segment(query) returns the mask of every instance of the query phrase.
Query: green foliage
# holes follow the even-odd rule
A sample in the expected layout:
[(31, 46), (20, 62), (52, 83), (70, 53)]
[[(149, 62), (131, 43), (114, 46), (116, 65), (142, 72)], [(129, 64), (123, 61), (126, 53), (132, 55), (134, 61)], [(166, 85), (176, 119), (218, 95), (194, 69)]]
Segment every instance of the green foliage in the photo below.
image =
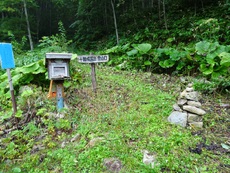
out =
[(164, 69), (169, 69), (168, 72), (171, 73), (177, 71), (177, 73), (185, 73), (192, 74), (194, 71), (202, 73), (204, 75), (213, 79), (221, 76), (226, 77), (229, 73), (229, 46), (220, 45), (218, 42), (214, 42), (202, 41), (197, 43), (196, 43), (194, 47), (184, 47), (183, 50), (169, 47), (153, 49), (152, 48), (151, 44), (145, 44), (147, 43), (139, 44), (127, 44), (120, 46), (116, 46), (112, 48), (105, 51), (105, 53), (112, 55), (111, 61), (108, 63), (111, 65), (117, 65), (117, 67), (124, 69), (136, 69), (147, 70), (153, 69), (154, 72), (160, 72)]
[(27, 41), (27, 38), (24, 36), (23, 35), (20, 41), (17, 41), (14, 35), (11, 31), (8, 31), (8, 36), (10, 40), (12, 45), (13, 45), (13, 49), (15, 54), (21, 54), (25, 51), (22, 50), (25, 50)]
[(69, 44), (73, 41), (71, 40), (67, 40), (66, 35), (66, 31), (64, 27), (62, 22), (60, 21), (58, 24), (59, 28), (58, 26), (59, 33), (55, 35), (49, 36), (51, 37), (45, 36), (44, 37), (43, 35), (42, 40), (38, 41), (41, 43), (37, 46), (44, 49), (49, 52), (58, 52), (67, 51), (68, 49)]
[(201, 41), (205, 40), (212, 41), (218, 41), (219, 37), (220, 25), (218, 19), (212, 18), (208, 18), (210, 19), (202, 19), (194, 23), (192, 28), (193, 36), (196, 40), (200, 40)]
[[(16, 89), (21, 85), (25, 85), (31, 83), (41, 84), (47, 81), (45, 77), (46, 69), (44, 65), (44, 61), (42, 60), (40, 60), (38, 61), (25, 66), (14, 68), (16, 69), (11, 70), (11, 72), (13, 84)], [(0, 92), (4, 94), (9, 98), (10, 96), (9, 89), (7, 92), (8, 86), (8, 78), (6, 74), (6, 73), (0, 76), (1, 81), (0, 86), (1, 87)]]
[(185, 62), (182, 61), (186, 61), (187, 52), (183, 51), (179, 51), (175, 49), (171, 48), (159, 48), (155, 50), (154, 55), (154, 61), (159, 63), (159, 65), (163, 68), (170, 68), (174, 66), (178, 71), (182, 69), (185, 65)]
[(201, 92), (210, 94), (213, 93), (224, 93), (228, 94), (230, 91), (230, 83), (229, 76), (224, 78), (222, 77), (213, 79), (209, 81), (205, 79), (198, 80), (194, 81), (194, 85), (195, 89), (201, 91)]
[(197, 43), (195, 48), (196, 50), (197, 56), (195, 57), (198, 62), (199, 62), (200, 66), (200, 71), (205, 75), (211, 75), (211, 78), (218, 78), (221, 76), (227, 76), (229, 73), (228, 69), (230, 66), (229, 59), (229, 55), (228, 50), (229, 52), (229, 46), (225, 46), (221, 45), (220, 46), (218, 42), (211, 43), (211, 42), (204, 41), (202, 42)]
[[(123, 45), (116, 46), (99, 53), (105, 53), (110, 55), (110, 60), (107, 64), (114, 66), (118, 69), (133, 70), (133, 69), (146, 71), (150, 71), (158, 73), (164, 72), (168, 73), (181, 74), (188, 74), (192, 75), (194, 74), (203, 76), (215, 83), (217, 90), (224, 90), (229, 87), (229, 83), (224, 81), (228, 81), (228, 77), (230, 73), (230, 45), (221, 45), (217, 42), (200, 41), (194, 45), (191, 45), (187, 47), (179, 48), (168, 47), (160, 48), (154, 48), (151, 44), (147, 43), (137, 44), (132, 44), (128, 43)], [(220, 82), (217, 82), (219, 78)]]

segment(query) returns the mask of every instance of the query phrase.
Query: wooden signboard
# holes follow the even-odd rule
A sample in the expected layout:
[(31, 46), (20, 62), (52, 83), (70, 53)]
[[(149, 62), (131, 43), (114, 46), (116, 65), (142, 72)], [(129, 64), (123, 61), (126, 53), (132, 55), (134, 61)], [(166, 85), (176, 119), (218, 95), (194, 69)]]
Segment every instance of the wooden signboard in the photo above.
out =
[(81, 63), (95, 63), (108, 62), (109, 60), (109, 56), (107, 55), (80, 55), (82, 56), (78, 56), (78, 61)]
[(97, 63), (108, 62), (109, 60), (109, 56), (107, 55), (95, 55), (91, 54), (89, 55), (84, 55), (78, 56), (78, 62), (82, 63), (86, 63), (91, 64), (91, 70), (92, 82), (93, 90), (96, 94), (96, 73), (95, 64)]

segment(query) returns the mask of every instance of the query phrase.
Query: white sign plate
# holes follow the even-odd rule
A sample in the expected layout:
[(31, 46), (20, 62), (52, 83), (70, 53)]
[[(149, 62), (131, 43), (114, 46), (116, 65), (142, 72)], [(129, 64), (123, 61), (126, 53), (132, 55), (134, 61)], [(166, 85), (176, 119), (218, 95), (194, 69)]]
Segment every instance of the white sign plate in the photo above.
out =
[(109, 60), (109, 56), (107, 55), (80, 55), (82, 56), (78, 56), (78, 61), (81, 63), (93, 63), (108, 62)]

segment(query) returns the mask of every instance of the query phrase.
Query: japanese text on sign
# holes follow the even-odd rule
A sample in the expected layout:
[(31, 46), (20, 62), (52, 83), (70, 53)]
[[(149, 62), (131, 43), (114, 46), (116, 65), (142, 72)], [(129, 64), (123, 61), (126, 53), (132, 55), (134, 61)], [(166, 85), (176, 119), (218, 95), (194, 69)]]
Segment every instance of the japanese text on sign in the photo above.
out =
[(81, 63), (92, 63), (107, 62), (109, 60), (109, 56), (107, 55), (81, 55), (83, 56), (78, 56), (78, 61)]

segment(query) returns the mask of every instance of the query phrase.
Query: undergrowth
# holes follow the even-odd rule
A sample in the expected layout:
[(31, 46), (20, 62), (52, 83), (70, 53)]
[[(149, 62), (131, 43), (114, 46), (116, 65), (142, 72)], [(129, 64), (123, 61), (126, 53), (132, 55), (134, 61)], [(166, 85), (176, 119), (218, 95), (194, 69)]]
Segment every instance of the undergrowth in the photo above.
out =
[[(65, 101), (68, 108), (63, 109), (60, 113), (56, 112), (55, 100), (46, 100), (47, 90), (30, 86), (25, 90), (22, 90), (22, 95), (19, 102), (22, 115), (13, 120), (18, 121), (22, 123), (18, 127), (9, 117), (1, 121), (0, 130), (1, 140), (0, 147), (0, 172), (93, 172), (108, 172), (104, 164), (105, 158), (116, 158), (120, 160), (122, 164), (122, 172), (228, 172), (230, 163), (226, 145), (228, 148), (227, 129), (227, 120), (223, 118), (229, 115), (224, 110), (216, 109), (215, 104), (220, 105), (212, 100), (207, 103), (213, 105), (212, 111), (209, 111), (205, 119), (205, 129), (200, 129), (184, 128), (167, 123), (167, 118), (172, 110), (172, 107), (179, 93), (184, 86), (180, 84), (179, 79), (165, 75), (158, 75), (133, 71), (121, 71), (109, 67), (97, 66), (97, 94), (92, 91), (90, 71), (90, 65), (85, 65), (73, 64), (79, 73), (69, 81), (65, 81)], [(156, 161), (154, 169), (142, 163), (143, 153), (144, 150), (148, 150), (156, 156)], [(211, 146), (218, 146), (214, 151), (207, 147)], [(197, 148), (202, 150), (202, 153), (195, 152)], [(27, 116), (27, 121), (21, 122), (26, 118), (23, 116)], [(204, 102), (209, 99), (204, 97)], [(225, 143), (225, 150), (223, 147)]]

